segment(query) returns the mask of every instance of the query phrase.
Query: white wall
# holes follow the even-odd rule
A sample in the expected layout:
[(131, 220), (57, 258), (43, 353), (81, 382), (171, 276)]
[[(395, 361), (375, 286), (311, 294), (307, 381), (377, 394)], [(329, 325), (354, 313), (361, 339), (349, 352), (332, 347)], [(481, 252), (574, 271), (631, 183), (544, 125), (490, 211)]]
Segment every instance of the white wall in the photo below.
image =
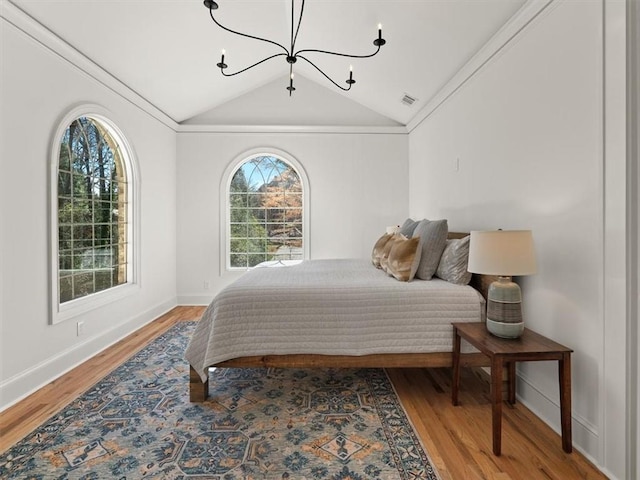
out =
[[(603, 2), (555, 1), (540, 14), (410, 133), (410, 212), (413, 217), (447, 218), (454, 230), (511, 229), (532, 229), (538, 258), (538, 274), (522, 279), (526, 322), (530, 328), (573, 348), (573, 414), (574, 444), (614, 478), (625, 478), (624, 296), (620, 307), (615, 305), (616, 295), (605, 294), (609, 285), (604, 273), (611, 277), (625, 271), (617, 258), (605, 266), (605, 259), (624, 238), (624, 215), (605, 216), (605, 211), (618, 203), (620, 190), (624, 191), (624, 174), (620, 177), (619, 166), (624, 164), (624, 135), (607, 133), (607, 151), (603, 126), (606, 119), (619, 127), (619, 113), (624, 114), (624, 104), (604, 106), (603, 59)], [(519, 397), (559, 431), (557, 368), (553, 363), (528, 363), (519, 366)], [(606, 66), (611, 86), (624, 75), (624, 62)], [(618, 184), (606, 186), (614, 193), (605, 192), (605, 170), (617, 176)], [(606, 97), (615, 96), (618, 103), (620, 90), (610, 86)], [(618, 353), (609, 350), (617, 341)], [(621, 364), (614, 361), (621, 354)]]
[[(408, 170), (407, 134), (320, 133), (240, 133), (184, 132), (178, 134), (178, 298), (180, 304), (207, 304), (221, 288), (239, 276), (239, 272), (225, 272), (220, 266), (220, 249), (225, 247), (220, 241), (220, 186), (225, 168), (239, 155), (256, 148), (274, 148), (286, 152), (297, 160), (305, 170), (309, 179), (310, 258), (368, 257), (377, 238), (384, 232), (385, 226), (403, 221), (408, 211), (408, 193), (406, 187)], [(208, 291), (204, 287), (204, 280), (212, 281)]]
[(338, 93), (336, 88), (331, 85), (320, 84), (296, 74), (296, 90), (294, 96), (289, 97), (289, 93), (283, 86), (288, 85), (289, 76), (282, 77), (244, 94), (214, 108), (182, 122), (182, 125), (298, 125), (363, 126), (400, 126), (399, 123), (372, 110)]
[[(11, 22), (0, 18), (2, 64), (1, 73), (0, 176), (0, 207), (2, 215), (1, 250), (1, 297), (0, 410), (176, 305), (176, 282), (175, 131), (157, 120), (61, 56), (64, 52), (54, 38), (47, 39), (55, 48), (55, 52), (35, 39), (50, 34), (18, 16), (12, 16)], [(112, 113), (111, 118), (122, 131), (135, 151), (141, 180), (141, 254), (140, 288), (132, 295), (72, 319), (53, 325), (49, 324), (49, 247), (48, 217), (49, 205), (48, 182), (51, 140), (59, 120), (66, 112), (79, 103), (99, 104)], [(76, 334), (76, 321), (84, 320), (85, 334), (79, 338)], [(109, 83), (114, 79), (104, 75)]]

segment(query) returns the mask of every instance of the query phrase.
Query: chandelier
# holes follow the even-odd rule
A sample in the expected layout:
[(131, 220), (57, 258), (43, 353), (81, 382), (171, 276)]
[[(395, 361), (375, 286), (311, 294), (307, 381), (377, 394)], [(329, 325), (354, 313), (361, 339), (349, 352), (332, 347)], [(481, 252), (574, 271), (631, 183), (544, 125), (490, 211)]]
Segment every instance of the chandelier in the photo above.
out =
[(282, 52), (276, 53), (246, 67), (232, 73), (226, 73), (228, 66), (225, 62), (225, 49), (222, 50), (221, 60), (217, 65), (220, 69), (223, 76), (228, 77), (237, 75), (277, 57), (284, 57), (289, 65), (289, 84), (287, 88), (290, 97), (295, 90), (293, 66), (299, 59), (307, 62), (338, 88), (344, 91), (349, 91), (356, 82), (353, 77), (353, 66), (349, 67), (349, 78), (345, 81), (347, 87), (341, 86), (305, 55), (310, 54), (322, 54), (353, 58), (369, 58), (375, 56), (386, 42), (382, 37), (382, 25), (378, 24), (378, 37), (372, 42), (376, 49), (373, 53), (365, 55), (355, 55), (317, 49), (304, 49), (296, 50), (296, 42), (304, 11), (305, 0), (302, 0), (299, 18), (296, 27), (294, 23), (294, 0), (291, 0), (291, 26), (290, 49), (275, 41), (244, 33), (233, 30), (221, 24), (214, 16), (213, 12), (220, 7), (215, 0), (204, 0), (204, 5), (208, 10), (214, 23), (224, 30), (237, 35), (248, 38), (272, 44), (280, 48)]

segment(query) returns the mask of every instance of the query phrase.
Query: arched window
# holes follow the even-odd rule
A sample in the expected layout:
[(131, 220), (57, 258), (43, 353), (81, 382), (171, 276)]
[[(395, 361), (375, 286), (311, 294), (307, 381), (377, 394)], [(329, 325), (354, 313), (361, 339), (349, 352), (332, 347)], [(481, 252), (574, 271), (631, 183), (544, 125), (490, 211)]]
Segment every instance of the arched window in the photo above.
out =
[(280, 260), (301, 260), (306, 257), (305, 240), (307, 234), (306, 230), (305, 179), (301, 172), (301, 167), (294, 165), (292, 160), (275, 153), (260, 153), (251, 155), (236, 163), (228, 177), (228, 183), (226, 203), (227, 209), (227, 267), (247, 269), (265, 261)]
[(79, 305), (83, 311), (106, 302), (104, 298), (96, 304), (96, 294), (133, 284), (132, 209), (133, 176), (131, 153), (122, 135), (111, 122), (102, 116), (90, 114), (68, 115), (58, 131), (57, 142), (52, 153), (56, 176), (52, 178), (52, 285), (52, 292), (54, 311), (53, 322), (66, 318), (65, 311), (77, 312)]

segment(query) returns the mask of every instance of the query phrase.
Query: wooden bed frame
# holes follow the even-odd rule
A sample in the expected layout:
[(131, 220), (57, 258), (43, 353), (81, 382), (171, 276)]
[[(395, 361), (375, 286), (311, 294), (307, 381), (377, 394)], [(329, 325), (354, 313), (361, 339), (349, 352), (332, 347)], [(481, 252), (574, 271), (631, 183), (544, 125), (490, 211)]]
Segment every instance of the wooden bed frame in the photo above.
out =
[[(231, 359), (209, 366), (219, 368), (261, 368), (265, 367), (284, 368), (425, 368), (448, 367), (452, 366), (452, 352), (427, 353), (378, 354), (358, 356), (338, 355), (303, 354), (248, 356)], [(199, 373), (190, 365), (190, 402), (204, 402), (208, 396), (208, 381), (202, 382)], [(467, 353), (461, 355), (460, 365), (467, 367), (481, 367), (490, 365), (487, 357), (481, 353)], [(497, 277), (473, 274), (470, 284), (475, 288), (486, 298), (488, 287)], [(469, 233), (449, 232), (448, 238), (453, 239), (465, 237)]]

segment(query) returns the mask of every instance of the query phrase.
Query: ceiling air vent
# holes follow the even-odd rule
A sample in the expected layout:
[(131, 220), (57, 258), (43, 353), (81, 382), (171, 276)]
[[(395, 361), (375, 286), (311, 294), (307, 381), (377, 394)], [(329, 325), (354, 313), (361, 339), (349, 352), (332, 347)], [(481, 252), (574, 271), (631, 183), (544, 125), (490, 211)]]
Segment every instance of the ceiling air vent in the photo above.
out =
[(405, 93), (401, 100), (402, 104), (406, 105), (407, 106), (412, 106), (417, 100), (416, 98), (409, 95)]

